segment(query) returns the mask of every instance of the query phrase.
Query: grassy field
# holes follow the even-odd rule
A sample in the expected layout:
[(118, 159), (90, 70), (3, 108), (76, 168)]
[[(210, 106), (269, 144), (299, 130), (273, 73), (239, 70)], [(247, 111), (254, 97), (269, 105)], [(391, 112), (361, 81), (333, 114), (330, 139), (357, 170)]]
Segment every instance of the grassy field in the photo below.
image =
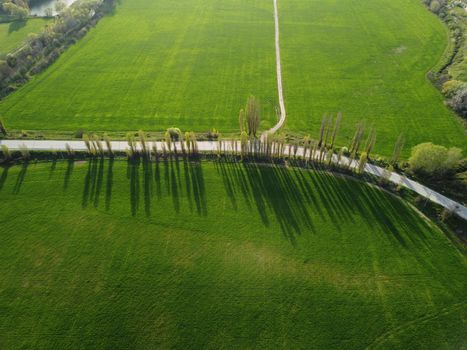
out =
[[(113, 15), (103, 19), (86, 37), (68, 51), (50, 68), (21, 89), (0, 103), (0, 112), (11, 129), (117, 131), (142, 129), (152, 131), (177, 126), (184, 130), (207, 131), (214, 127), (224, 133), (238, 130), (237, 116), (248, 95), (253, 93), (263, 101), (266, 116), (261, 128), (270, 127), (276, 119), (273, 109), (277, 102), (276, 96), (273, 11), (272, 1), (223, 0), (181, 1), (123, 0)], [(406, 156), (410, 147), (421, 142), (430, 141), (448, 146), (457, 145), (467, 151), (467, 143), (461, 122), (443, 104), (442, 96), (425, 77), (426, 72), (439, 60), (447, 44), (447, 32), (440, 20), (424, 8), (419, 0), (379, 0), (375, 1), (341, 0), (308, 1), (304, 0), (279, 1), (285, 94), (288, 113), (286, 130), (317, 135), (323, 113), (343, 111), (344, 119), (338, 144), (347, 145), (358, 121), (365, 120), (368, 126), (374, 125), (378, 133), (376, 152), (389, 156), (399, 132), (406, 132)]]
[(174, 125), (186, 129), (205, 131), (215, 128), (225, 131), (238, 129), (238, 114), (250, 93), (262, 99), (265, 112), (263, 127), (269, 127), (276, 119), (272, 107), (276, 105), (274, 39), (274, 27), (270, 3), (266, 1), (226, 0), (221, 2), (212, 0), (193, 1), (149, 0), (123, 0), (114, 15), (104, 19), (82, 40), (63, 55), (56, 64), (1, 104), (0, 113), (14, 129), (54, 129), (75, 130), (81, 128), (96, 130), (163, 130)]
[(461, 348), (465, 346), (467, 269), (466, 258), (441, 232), (398, 199), (369, 186), (327, 173), (253, 165), (175, 162), (128, 165), (125, 161), (32, 164), (0, 170), (0, 347), (5, 349), (130, 348), (284, 348), (361, 349), (366, 347), (399, 349), (422, 348)]
[(29, 33), (37, 33), (41, 31), (44, 27), (48, 20), (44, 19), (30, 19), (26, 21), (16, 21), (8, 23), (0, 23), (0, 57), (7, 54), (7, 53), (21, 45), (27, 38)]
[(378, 133), (376, 151), (385, 154), (390, 153), (399, 133), (405, 132), (408, 146), (428, 141), (445, 145), (457, 145), (467, 150), (467, 143), (461, 123), (443, 104), (443, 97), (424, 76), (437, 62), (447, 45), (447, 30), (436, 16), (427, 11), (419, 0), (338, 1), (332, 0), (316, 1), (293, 0), (280, 2), (282, 34), (281, 42), (286, 102), (289, 115), (286, 126), (291, 130), (310, 130), (317, 136), (322, 115), (329, 112), (343, 111), (344, 121), (339, 143), (348, 144), (358, 121), (365, 120), (369, 128), (373, 124)]

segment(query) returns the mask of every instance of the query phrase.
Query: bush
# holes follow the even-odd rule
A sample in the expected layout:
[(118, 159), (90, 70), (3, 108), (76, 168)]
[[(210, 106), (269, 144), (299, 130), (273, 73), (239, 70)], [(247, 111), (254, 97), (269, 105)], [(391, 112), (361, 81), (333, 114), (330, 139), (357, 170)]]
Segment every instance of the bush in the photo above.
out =
[(440, 4), (437, 0), (433, 0), (430, 5), (430, 10), (434, 13), (438, 14), (441, 9), (441, 5)]
[(454, 147), (449, 149), (443, 146), (435, 145), (432, 143), (422, 143), (412, 148), (411, 156), (409, 159), (409, 166), (412, 171), (419, 174), (433, 176), (441, 176), (447, 173), (455, 170), (458, 166), (462, 158), (462, 151), (458, 148)]
[(456, 91), (453, 96), (453, 97), (448, 100), (448, 105), (457, 113), (464, 118), (467, 118), (467, 86), (463, 86), (462, 88), (456, 90)]
[(167, 128), (167, 133), (171, 140), (174, 141), (178, 141), (181, 137), (181, 131), (179, 128), (173, 127), (168, 129)]
[(74, 136), (75, 138), (82, 139), (84, 134), (86, 133), (86, 131), (82, 129), (77, 129), (79, 130), (75, 131)]

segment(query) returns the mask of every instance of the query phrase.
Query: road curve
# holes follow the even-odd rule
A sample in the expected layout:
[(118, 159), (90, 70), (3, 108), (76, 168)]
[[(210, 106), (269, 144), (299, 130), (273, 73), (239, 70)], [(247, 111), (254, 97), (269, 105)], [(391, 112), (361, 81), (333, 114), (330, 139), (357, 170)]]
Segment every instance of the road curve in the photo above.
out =
[[(443, 195), (419, 183), (409, 179), (395, 172), (388, 172), (382, 168), (372, 164), (366, 164), (364, 170), (367, 173), (377, 177), (385, 177), (389, 181), (395, 184), (409, 189), (432, 202), (438, 204), (454, 213), (467, 221), (467, 207), (446, 197)], [(67, 151), (67, 144), (73, 151), (88, 151), (85, 142), (76, 140), (0, 140), (0, 146), (5, 145), (11, 150), (17, 151), (26, 148), (31, 151)], [(213, 153), (219, 151), (219, 142), (215, 141), (197, 141), (198, 151), (204, 153)], [(233, 152), (237, 153), (241, 149), (241, 145), (240, 141), (223, 140), (223, 151), (228, 153)], [(358, 162), (342, 156), (339, 161), (335, 154), (332, 161), (347, 167), (355, 168), (358, 167)], [(127, 141), (111, 141), (111, 147), (113, 151), (125, 152), (129, 147)], [(302, 147), (298, 147), (295, 154), (300, 157), (309, 157), (309, 153)], [(165, 142), (148, 142), (149, 150), (155, 144), (159, 150), (162, 150), (162, 144)], [(292, 145), (285, 145), (282, 155), (289, 156), (289, 149)], [(177, 149), (181, 150), (181, 145), (177, 142)], [(318, 153), (315, 158), (316, 160), (320, 157)], [(138, 142), (138, 149), (140, 147)]]
[(278, 92), (278, 96), (280, 111), (280, 118), (278, 122), (275, 126), (268, 130), (263, 133), (262, 137), (268, 134), (272, 134), (278, 131), (283, 125), (285, 121), (286, 117), (286, 112), (283, 94), (282, 71), (281, 61), (280, 44), (280, 32), (279, 23), (278, 6), (277, 1), (279, 0), (274, 0), (274, 9), (275, 31), (275, 43), (276, 65), (277, 87)]

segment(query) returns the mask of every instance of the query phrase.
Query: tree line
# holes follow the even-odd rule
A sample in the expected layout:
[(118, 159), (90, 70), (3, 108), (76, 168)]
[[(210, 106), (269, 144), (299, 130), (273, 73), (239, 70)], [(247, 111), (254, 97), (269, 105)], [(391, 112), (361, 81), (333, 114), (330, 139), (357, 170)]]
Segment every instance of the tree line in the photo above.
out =
[(114, 0), (90, 0), (76, 2), (72, 6), (64, 8), (59, 15), (39, 34), (30, 34), (26, 43), (21, 47), (15, 51), (8, 54), (4, 60), (0, 60), (0, 98), (1, 98), (14, 91), (20, 86), (27, 82), (32, 76), (42, 71), (52, 64), (65, 50), (69, 46), (73, 44), (87, 33), (104, 15), (112, 10), (114, 6)]

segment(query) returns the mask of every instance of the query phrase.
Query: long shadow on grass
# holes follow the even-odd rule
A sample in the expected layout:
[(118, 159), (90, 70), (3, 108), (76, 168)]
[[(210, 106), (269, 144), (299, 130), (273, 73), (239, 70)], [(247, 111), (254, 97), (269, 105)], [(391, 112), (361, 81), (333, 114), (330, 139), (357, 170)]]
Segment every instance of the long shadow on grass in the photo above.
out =
[(27, 161), (22, 164), (21, 169), (19, 173), (14, 186), (13, 191), (14, 194), (19, 194), (21, 189), (21, 187), (24, 181), (29, 164)]
[[(206, 192), (202, 167), (199, 162), (192, 162), (187, 159), (178, 158), (168, 159), (153, 162), (147, 159), (137, 159), (129, 160), (127, 164), (127, 177), (129, 181), (130, 189), (130, 206), (132, 215), (136, 216), (139, 210), (140, 196), (140, 191), (143, 190), (144, 210), (147, 217), (152, 215), (153, 200), (155, 196), (159, 201), (164, 195), (170, 197), (175, 213), (180, 213), (183, 204), (182, 200), (186, 198), (191, 213), (195, 208), (197, 214), (201, 216), (207, 216)], [(140, 182), (140, 175), (142, 179), (142, 189)], [(108, 185), (111, 182), (108, 175)], [(111, 174), (111, 167), (108, 168)], [(90, 171), (92, 174), (92, 166)]]
[(107, 177), (106, 182), (105, 203), (105, 208), (107, 212), (110, 208), (112, 196), (113, 180), (113, 173), (114, 159), (112, 158), (108, 160)]
[(237, 196), (241, 196), (249, 208), (254, 204), (263, 224), (267, 227), (271, 226), (272, 216), (279, 226), (285, 237), (293, 243), (297, 235), (301, 234), (303, 229), (314, 233), (315, 228), (305, 203), (311, 203), (312, 199), (304, 198), (304, 185), (295, 178), (294, 173), (283, 167), (258, 165), (249, 163), (241, 163), (220, 161), (215, 164), (221, 177), (227, 194), (230, 200), (233, 210), (237, 210), (238, 202)]
[(69, 186), (70, 179), (73, 172), (74, 166), (74, 160), (71, 160), (71, 159), (67, 161), (67, 166), (65, 171), (64, 182), (64, 190), (67, 190)]
[(1, 191), (7, 179), (9, 170), (9, 167), (4, 167), (2, 173), (2, 175), (0, 177), (0, 191)]
[(96, 209), (99, 205), (100, 197), (103, 183), (104, 173), (104, 165), (105, 161), (102, 157), (98, 159), (91, 159), (88, 163), (88, 168), (85, 176), (83, 192), (82, 199), (82, 207), (85, 208), (91, 203)]
[(128, 160), (127, 167), (127, 177), (130, 182), (130, 203), (131, 213), (133, 217), (137, 214), (139, 207), (139, 202), (140, 194), (139, 196), (140, 186), (139, 176), (140, 160), (138, 159)]
[(277, 222), (285, 237), (292, 241), (304, 231), (315, 232), (313, 221), (320, 220), (327, 221), (338, 232), (345, 232), (345, 223), (355, 223), (357, 218), (364, 221), (367, 226), (384, 233), (397, 245), (407, 246), (409, 242), (413, 245), (424, 245), (425, 232), (428, 228), (426, 223), (418, 217), (416, 212), (410, 210), (397, 198), (385, 193), (376, 187), (362, 184), (352, 179), (346, 179), (341, 176), (315, 168), (312, 172), (296, 168), (288, 169), (282, 166), (235, 163), (220, 161), (215, 164), (217, 170), (222, 179), (226, 193), (230, 201), (233, 210), (237, 210), (240, 204), (238, 197), (243, 197), (248, 206), (253, 202), (264, 225), (268, 228), (273, 220)]

